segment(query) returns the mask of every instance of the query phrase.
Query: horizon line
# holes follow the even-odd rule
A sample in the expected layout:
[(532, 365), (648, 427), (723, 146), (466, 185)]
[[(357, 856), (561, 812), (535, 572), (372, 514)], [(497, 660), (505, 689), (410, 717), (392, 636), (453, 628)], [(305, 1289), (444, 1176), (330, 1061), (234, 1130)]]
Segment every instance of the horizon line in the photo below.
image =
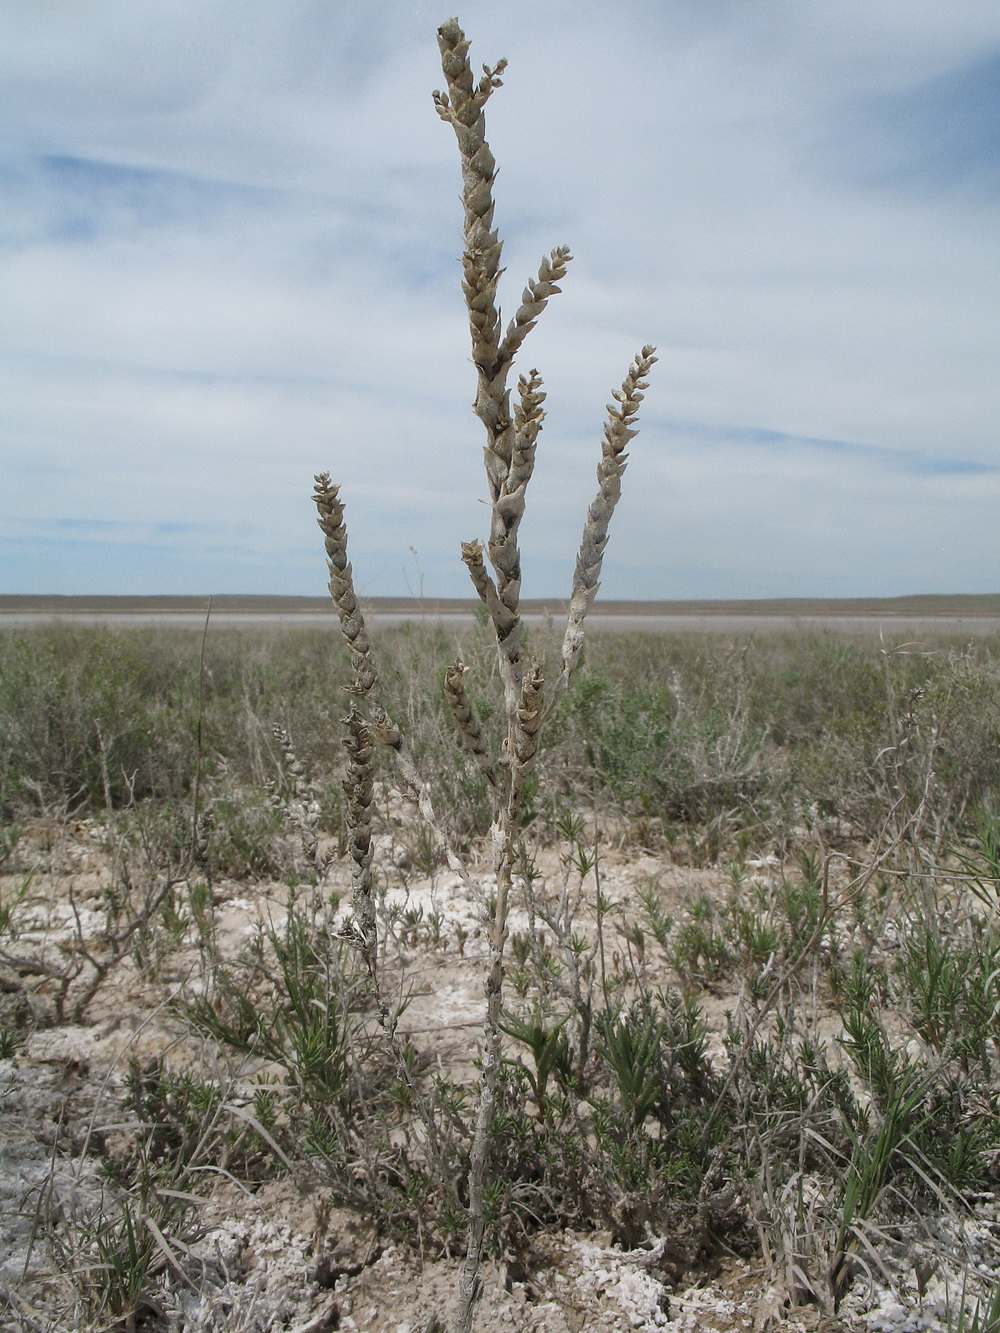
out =
[[(908, 594), (883, 597), (817, 597), (811, 596), (746, 598), (598, 599), (591, 612), (596, 615), (703, 615), (740, 613), (794, 615), (871, 615), (913, 612), (995, 616), (1000, 613), (1000, 592), (983, 594)], [(50, 594), (0, 594), (0, 614), (103, 611), (108, 613), (138, 611), (149, 613), (186, 611), (224, 615), (240, 612), (316, 613), (335, 608), (330, 596), (285, 594)], [(361, 603), (382, 614), (472, 614), (482, 605), (478, 598), (375, 596), (358, 598)], [(567, 598), (523, 598), (520, 611), (531, 616), (566, 611)]]

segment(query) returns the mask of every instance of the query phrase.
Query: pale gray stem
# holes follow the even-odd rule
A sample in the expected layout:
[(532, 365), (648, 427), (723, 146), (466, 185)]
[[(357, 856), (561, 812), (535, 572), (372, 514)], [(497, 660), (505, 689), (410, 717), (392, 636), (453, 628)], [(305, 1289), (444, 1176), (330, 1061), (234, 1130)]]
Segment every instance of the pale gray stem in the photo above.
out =
[(324, 535), (330, 578), (329, 589), (337, 609), (342, 634), (347, 644), (360, 692), (367, 693), (377, 688), (378, 676), (362, 612), (358, 603), (353, 583), (353, 571), (347, 555), (347, 534), (343, 505), (339, 497), (339, 486), (332, 484), (329, 472), (315, 476), (314, 500), (318, 511), (318, 522)]
[(609, 417), (604, 429), (601, 458), (597, 470), (598, 492), (589, 509), (578, 555), (562, 650), (562, 668), (548, 704), (550, 711), (567, 687), (583, 648), (585, 619), (599, 588), (599, 579), (608, 538), (610, 521), (621, 494), (621, 479), (627, 463), (626, 447), (638, 432), (633, 429), (647, 384), (644, 378), (656, 360), (653, 347), (646, 346), (634, 360), (620, 391), (613, 392), (614, 403), (608, 405)]
[(365, 721), (357, 707), (353, 706), (344, 721), (347, 732), (345, 743), (349, 758), (348, 775), (343, 784), (346, 797), (346, 818), (350, 834), (349, 842), (352, 865), (354, 924), (368, 972), (377, 991), (377, 935), (375, 909), (372, 890), (372, 809), (374, 798), (375, 740), (371, 729)]
[(535, 326), (550, 297), (560, 293), (561, 289), (557, 284), (564, 278), (572, 256), (568, 247), (563, 246), (555, 249), (540, 262), (537, 280), (530, 280), (522, 294), (522, 302), (507, 329), (499, 351), (501, 363), (509, 365), (526, 337)]
[[(544, 676), (539, 663), (523, 666), (520, 627), (521, 562), (517, 539), (543, 418), (541, 380), (535, 370), (518, 382), (518, 406), (511, 413), (508, 377), (514, 358), (564, 276), (571, 257), (567, 247), (554, 249), (524, 290), (520, 304), (502, 339), (496, 298), (502, 246), (493, 224), (496, 165), (487, 141), (483, 107), (500, 81), (505, 61), (475, 80), (469, 58), (469, 42), (454, 18), (437, 30), (447, 90), (433, 95), (438, 114), (454, 128), (461, 156), (464, 220), (463, 288), (478, 379), (474, 409), (486, 429), (485, 466), (492, 507), (487, 552), (493, 575), (487, 571), (483, 545), (477, 541), (463, 543), (462, 558), (494, 627), (505, 702), (506, 732), (501, 762), (490, 763), (477, 720), (465, 697), (461, 662), (450, 671), (445, 687), (464, 742), (491, 780), (497, 809), (491, 832), (497, 901), (488, 923), (489, 961), (485, 982), (484, 1053), (470, 1159), (467, 1255), (461, 1275), (457, 1333), (470, 1333), (480, 1279), (485, 1230), (485, 1198), (502, 1043), (504, 951), (522, 792), (535, 758), (544, 711)], [(644, 348), (612, 409), (598, 474), (599, 494), (590, 510), (579, 557), (557, 691), (565, 688), (582, 646), (583, 620), (596, 590), (610, 517), (619, 496), (625, 449), (644, 386), (641, 377), (653, 362), (652, 348)]]
[[(493, 621), (501, 655), (508, 712), (515, 707), (520, 690), (521, 664), (519, 605), (521, 574), (517, 532), (524, 506), (524, 492), (533, 464), (533, 449), (542, 418), (537, 373), (522, 383), (521, 405), (512, 415), (507, 381), (513, 358), (563, 278), (571, 257), (567, 247), (559, 247), (540, 263), (537, 279), (529, 280), (517, 311), (501, 342), (500, 315), (496, 300), (502, 244), (493, 225), (496, 164), (487, 142), (484, 107), (493, 90), (501, 86), (505, 60), (476, 80), (469, 57), (469, 43), (456, 19), (450, 19), (437, 30), (447, 91), (433, 94), (438, 115), (453, 127), (458, 143), (462, 168), (465, 247), (463, 258), (463, 288), (470, 324), (473, 359), (479, 376), (474, 408), (486, 430), (485, 464), (492, 506), (488, 553), (496, 577), (492, 594), (469, 568)], [(537, 398), (525, 412), (525, 388)]]
[(352, 568), (347, 555), (347, 531), (343, 504), (339, 497), (339, 486), (332, 484), (328, 472), (315, 477), (314, 500), (317, 506), (319, 525), (324, 534), (330, 577), (329, 587), (338, 611), (341, 630), (349, 651), (355, 679), (351, 689), (358, 699), (366, 701), (371, 714), (372, 730), (376, 740), (391, 749), (400, 779), (417, 801), (420, 812), (450, 868), (461, 876), (467, 887), (473, 887), (462, 861), (451, 847), (436, 817), (429, 788), (421, 779), (409, 749), (399, 729), (384, 709), (378, 672), (363, 614), (355, 592)]
[(479, 717), (465, 690), (464, 679), (467, 669), (461, 658), (447, 669), (445, 679), (445, 694), (463, 742), (483, 772), (491, 786), (497, 791), (500, 786), (500, 775), (486, 748)]
[(504, 974), (503, 957), (507, 934), (506, 924), (509, 898), (512, 885), (515, 835), (518, 825), (519, 793), (512, 791), (492, 830), (496, 892), (496, 907), (489, 925), (489, 963), (485, 986), (484, 1046), (479, 1092), (470, 1158), (467, 1253), (459, 1281), (459, 1306), (455, 1333), (471, 1333), (474, 1306), (480, 1290), (479, 1272), (482, 1260), (485, 1232), (485, 1191), (488, 1178), (488, 1160), (493, 1138), (492, 1125), (502, 1053), (503, 979)]
[(494, 88), (501, 86), (502, 61), (476, 83), (468, 55), (469, 43), (455, 18), (438, 29), (438, 42), (448, 91), (433, 94), (438, 115), (453, 126), (458, 143), (462, 169), (465, 246), (463, 257), (463, 291), (469, 316), (473, 358), (479, 374), (475, 409), (487, 430), (487, 473), (498, 487), (509, 465), (511, 421), (507, 405), (506, 376), (499, 373), (500, 316), (496, 303), (496, 291), (501, 273), (502, 244), (493, 226), (494, 204), (492, 190), (497, 168), (487, 140), (483, 108)]

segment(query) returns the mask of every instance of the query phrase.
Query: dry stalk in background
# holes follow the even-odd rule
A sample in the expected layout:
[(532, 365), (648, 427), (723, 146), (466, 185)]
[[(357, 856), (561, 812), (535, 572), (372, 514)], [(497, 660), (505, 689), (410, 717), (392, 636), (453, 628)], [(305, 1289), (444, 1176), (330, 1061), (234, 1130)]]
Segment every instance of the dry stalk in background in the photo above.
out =
[[(461, 159), (465, 240), (462, 287), (468, 313), (477, 385), (474, 409), (486, 431), (484, 458), (491, 508), (489, 540), (464, 542), (460, 553), (493, 627), (504, 694), (506, 729), (499, 755), (491, 755), (465, 685), (466, 666), (459, 660), (447, 672), (444, 688), (462, 743), (487, 777), (493, 802), (492, 843), (495, 889), (487, 921), (489, 956), (485, 986), (484, 1050), (469, 1160), (467, 1253), (460, 1280), (456, 1333), (470, 1333), (478, 1290), (486, 1224), (485, 1201), (502, 1044), (504, 955), (516, 847), (521, 834), (521, 799), (535, 759), (542, 723), (568, 685), (584, 644), (584, 620), (597, 592), (611, 517), (620, 497), (622, 476), (654, 349), (643, 347), (609, 409), (597, 474), (598, 492), (589, 510), (578, 555), (559, 671), (549, 685), (542, 662), (523, 662), (520, 619), (521, 565), (518, 536), (544, 415), (542, 381), (536, 370), (519, 376), (513, 408), (509, 380), (515, 356), (566, 273), (571, 256), (567, 247), (554, 248), (527, 284), (514, 317), (503, 332), (497, 299), (502, 244), (493, 225), (496, 165), (486, 138), (483, 106), (500, 83), (505, 60), (475, 79), (468, 54), (470, 44), (454, 18), (437, 31), (447, 91), (434, 93), (435, 110), (455, 131)], [(317, 477), (315, 495), (330, 568), (330, 587), (354, 669), (354, 705), (348, 718), (349, 777), (345, 784), (354, 868), (354, 933), (381, 1004), (371, 883), (370, 813), (375, 742), (389, 747), (404, 785), (417, 796), (421, 812), (452, 867), (465, 875), (435, 820), (430, 793), (421, 781), (401, 733), (383, 707), (377, 667), (354, 587), (340, 492), (325, 473)], [(442, 1166), (431, 1115), (424, 1112), (431, 1152)], [(395, 1042), (394, 1024), (381, 1012), (390, 1042)]]

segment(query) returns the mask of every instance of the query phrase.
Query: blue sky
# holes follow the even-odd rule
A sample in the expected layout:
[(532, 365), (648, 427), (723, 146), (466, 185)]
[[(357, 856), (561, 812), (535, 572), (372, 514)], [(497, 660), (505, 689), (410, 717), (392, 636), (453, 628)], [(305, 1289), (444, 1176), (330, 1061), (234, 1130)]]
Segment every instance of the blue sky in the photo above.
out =
[[(575, 256), (566, 284), (525, 347), (520, 369), (539, 368), (550, 398), (523, 534), (526, 597), (565, 595), (592, 482), (605, 404), (640, 345), (660, 351), (605, 563), (604, 595), (647, 598), (882, 595), (1000, 590), (1000, 6), (978, 0), (591, 0), (591, 4), (471, 0), (459, 12), (478, 62), (510, 59), (504, 86), (487, 107), (510, 311), (543, 252), (568, 243)], [(326, 469), (344, 486), (357, 584), (369, 594), (469, 595), (458, 544), (486, 531), (480, 429), (469, 408), (474, 386), (459, 288), (459, 173), (453, 134), (434, 114), (429, 92), (442, 83), (434, 29), (450, 12), (395, 0), (7, 0), (0, 24), (0, 592), (322, 594), (326, 574), (309, 496), (313, 473)]]

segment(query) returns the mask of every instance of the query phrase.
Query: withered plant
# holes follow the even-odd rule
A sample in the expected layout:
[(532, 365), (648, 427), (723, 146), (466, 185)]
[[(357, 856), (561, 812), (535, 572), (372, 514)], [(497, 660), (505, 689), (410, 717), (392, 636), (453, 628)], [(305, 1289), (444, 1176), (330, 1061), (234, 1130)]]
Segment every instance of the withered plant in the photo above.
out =
[[(577, 559), (560, 660), (554, 671), (541, 661), (524, 659), (519, 608), (522, 577), (518, 536), (544, 414), (542, 380), (536, 369), (518, 377), (513, 406), (510, 378), (516, 356), (565, 275), (571, 256), (567, 246), (554, 249), (527, 283), (515, 314), (504, 330), (497, 300), (502, 243), (493, 224), (496, 165), (486, 137), (484, 106), (501, 81), (505, 60), (475, 77), (469, 57), (469, 42), (454, 18), (437, 30), (447, 90), (433, 93), (437, 114), (455, 130), (461, 160), (464, 215), (463, 292), (468, 312), (477, 385), (474, 409), (486, 432), (485, 465), (491, 508), (489, 539), (462, 542), (461, 555), (493, 628), (503, 691), (504, 735), (498, 751), (492, 753), (466, 687), (467, 666), (459, 659), (447, 670), (444, 688), (462, 744), (482, 770), (490, 787), (493, 812), (491, 839), (495, 882), (486, 907), (489, 950), (481, 1076), (469, 1151), (467, 1255), (461, 1277), (456, 1328), (464, 1333), (471, 1328), (486, 1230), (486, 1197), (504, 1024), (504, 955), (525, 784), (533, 768), (541, 727), (569, 683), (583, 648), (585, 619), (596, 594), (606, 545), (648, 372), (655, 360), (652, 347), (642, 347), (608, 410), (597, 471), (598, 492), (588, 511)], [(354, 587), (340, 490), (325, 473), (317, 477), (315, 495), (330, 568), (330, 586), (352, 662), (354, 703), (346, 720), (349, 775), (346, 785), (354, 872), (354, 935), (376, 991), (380, 995), (372, 882), (371, 818), (376, 748), (380, 744), (392, 751), (401, 782), (417, 797), (421, 813), (454, 870), (465, 871), (449, 848), (434, 813), (432, 794), (422, 782), (401, 731), (384, 709), (377, 665)], [(390, 1042), (394, 1044), (394, 1019), (381, 999), (377, 1009)]]

